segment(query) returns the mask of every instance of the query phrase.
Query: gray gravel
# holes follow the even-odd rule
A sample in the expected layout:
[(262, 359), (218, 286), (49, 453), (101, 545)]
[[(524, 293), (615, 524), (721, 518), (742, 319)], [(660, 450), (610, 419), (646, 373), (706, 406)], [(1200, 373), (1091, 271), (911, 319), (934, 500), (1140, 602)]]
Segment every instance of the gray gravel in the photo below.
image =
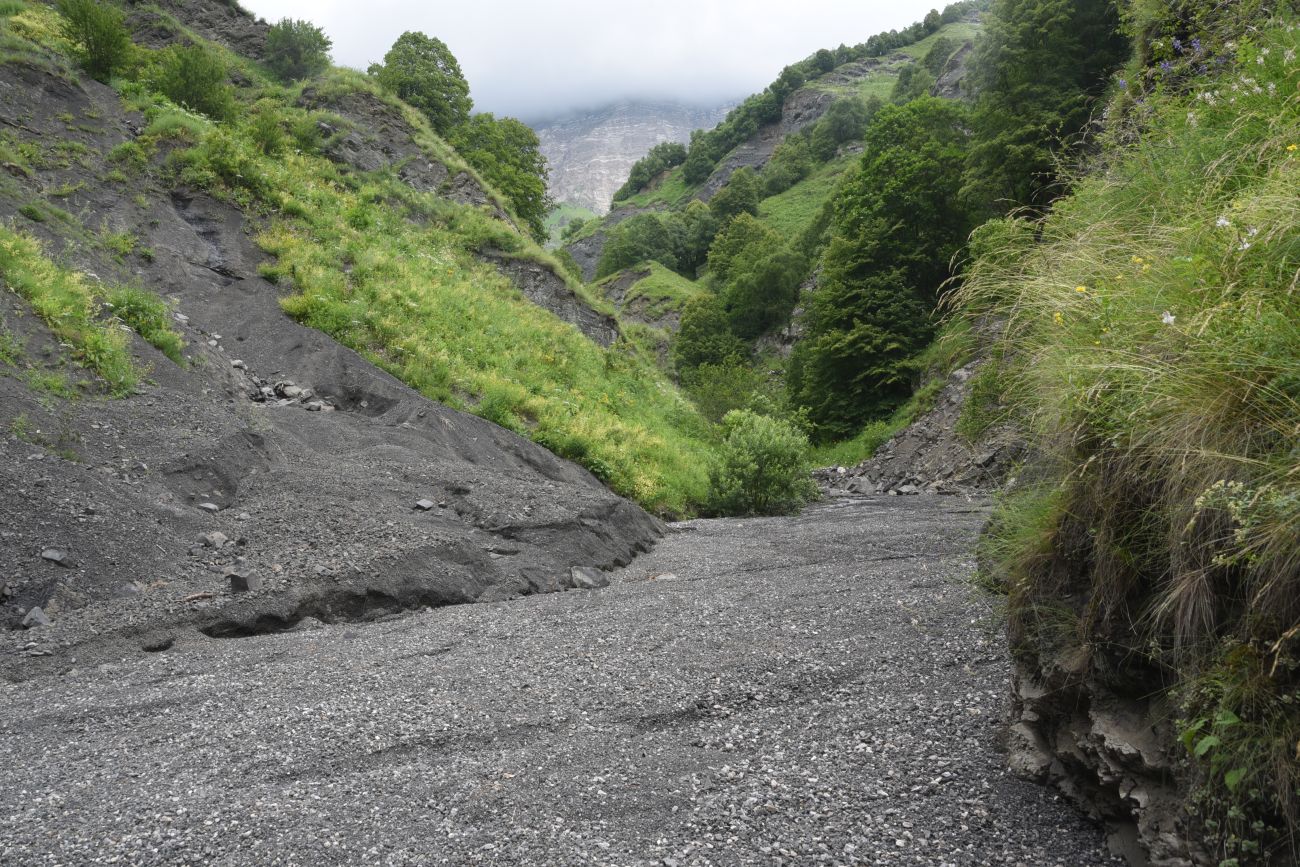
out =
[(428, 610), (370, 623), (303, 624), (293, 632), (234, 639), (182, 637), (170, 649), (48, 675), (0, 686), (0, 864), (120, 863), (307, 864), (944, 864), (1108, 865), (1101, 834), (1046, 790), (1009, 777), (997, 747), (1009, 666), (991, 608), (964, 585), (983, 508), (943, 497), (839, 500), (790, 519), (701, 521), (678, 525), (656, 549), (619, 573), (611, 587)]

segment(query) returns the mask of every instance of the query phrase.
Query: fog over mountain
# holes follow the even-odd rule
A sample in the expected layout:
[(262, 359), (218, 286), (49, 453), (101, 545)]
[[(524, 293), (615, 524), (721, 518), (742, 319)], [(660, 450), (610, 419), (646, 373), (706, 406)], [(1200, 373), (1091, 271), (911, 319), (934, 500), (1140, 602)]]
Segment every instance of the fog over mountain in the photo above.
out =
[(452, 5), (411, 0), (372, 0), (366, 4), (339, 0), (243, 0), (243, 6), (272, 22), (282, 17), (306, 18), (323, 28), (333, 40), (335, 61), (362, 69), (379, 59), (403, 31), (416, 30), (444, 40), (456, 55), (472, 88), (476, 110), (516, 116), (531, 122), (624, 99), (667, 100), (702, 106), (716, 105), (762, 89), (787, 64), (820, 48), (860, 42), (875, 33), (903, 27), (921, 18), (935, 3), (921, 0), (807, 0), (799, 4), (761, 0), (702, 3), (690, 0), (611, 4), (594, 0), (565, 0), (544, 4), (516, 0)]

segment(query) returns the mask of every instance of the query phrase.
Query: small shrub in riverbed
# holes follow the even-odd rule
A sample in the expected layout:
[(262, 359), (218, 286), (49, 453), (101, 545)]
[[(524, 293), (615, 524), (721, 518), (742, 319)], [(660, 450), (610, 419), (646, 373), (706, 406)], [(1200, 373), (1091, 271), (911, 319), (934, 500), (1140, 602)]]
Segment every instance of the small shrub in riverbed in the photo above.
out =
[(745, 410), (733, 410), (723, 420), (726, 437), (720, 452), (720, 461), (713, 474), (714, 510), (722, 514), (747, 514), (770, 515), (794, 512), (816, 496), (816, 488), (810, 476), (809, 445), (806, 436), (786, 422)]

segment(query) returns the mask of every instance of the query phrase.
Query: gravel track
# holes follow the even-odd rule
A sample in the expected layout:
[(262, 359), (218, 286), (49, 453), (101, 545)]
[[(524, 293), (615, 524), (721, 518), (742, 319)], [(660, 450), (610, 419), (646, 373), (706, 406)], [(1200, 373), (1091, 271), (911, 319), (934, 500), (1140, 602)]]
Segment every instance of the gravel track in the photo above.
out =
[(368, 623), (304, 624), (292, 632), (235, 639), (183, 638), (170, 649), (0, 686), (0, 863), (9, 865), (117, 863), (304, 864), (748, 864), (1109, 865), (1101, 833), (1046, 790), (1011, 777), (997, 748), (1010, 669), (995, 616), (964, 584), (983, 508), (948, 497), (845, 499), (815, 506), (796, 518), (679, 523), (655, 549), (620, 572), (611, 587), (428, 610)]

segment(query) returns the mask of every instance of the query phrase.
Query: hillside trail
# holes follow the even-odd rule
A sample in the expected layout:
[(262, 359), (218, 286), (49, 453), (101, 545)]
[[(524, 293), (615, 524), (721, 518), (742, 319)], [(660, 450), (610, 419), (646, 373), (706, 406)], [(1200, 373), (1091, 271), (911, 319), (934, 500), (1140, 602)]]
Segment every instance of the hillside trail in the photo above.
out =
[(419, 611), (368, 623), (302, 623), (294, 631), (240, 638), (183, 639), (167, 650), (0, 686), (0, 864), (270, 864), (752, 864), (1109, 865), (1101, 833), (1047, 790), (1009, 776), (998, 747), (1010, 665), (992, 605), (969, 589), (973, 542), (987, 508), (952, 496), (833, 499), (792, 518), (705, 520), (676, 524), (657, 547), (620, 572), (610, 587)]

